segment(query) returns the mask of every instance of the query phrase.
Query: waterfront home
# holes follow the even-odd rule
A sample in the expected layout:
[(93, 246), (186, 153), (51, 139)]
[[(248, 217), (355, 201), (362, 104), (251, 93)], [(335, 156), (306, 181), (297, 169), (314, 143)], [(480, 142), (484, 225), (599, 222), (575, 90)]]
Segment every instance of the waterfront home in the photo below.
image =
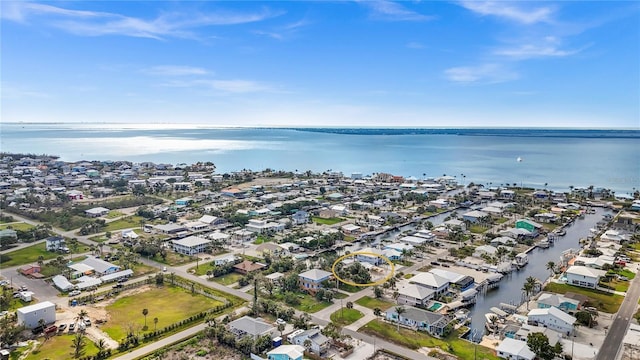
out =
[(524, 229), (528, 231), (532, 234), (533, 237), (537, 237), (540, 231), (543, 227), (542, 225), (528, 219), (518, 219), (515, 224), (517, 229)]
[(558, 219), (558, 218), (557, 214), (550, 212), (546, 212), (544, 213), (539, 213), (534, 215), (534, 219), (539, 222), (546, 223), (555, 223)]
[(531, 309), (528, 314), (528, 323), (532, 325), (541, 325), (564, 334), (569, 335), (573, 332), (573, 326), (576, 321), (576, 318), (555, 307), (550, 307), (548, 308), (543, 308)]
[(405, 311), (399, 315), (393, 307), (386, 311), (385, 316), (386, 320), (393, 322), (398, 322), (403, 325), (413, 328), (413, 329), (425, 331), (434, 336), (444, 336), (446, 326), (452, 321), (441, 314), (413, 307), (404, 307)]
[(607, 267), (612, 267), (615, 261), (615, 256), (601, 255), (597, 257), (589, 257), (579, 256), (574, 259), (573, 265), (584, 266), (592, 268), (601, 270)]
[[(385, 250), (381, 250), (374, 248), (369, 247), (355, 252), (356, 256), (355, 255), (356, 260), (362, 263), (368, 263), (377, 266), (386, 263), (386, 262), (381, 256), (385, 257), (390, 260), (400, 260), (402, 257), (402, 253), (392, 249)], [(377, 254), (378, 256), (372, 254)]]
[(570, 267), (566, 270), (567, 283), (571, 285), (595, 289), (598, 285), (601, 277), (603, 277), (606, 273), (606, 271), (594, 269), (589, 267), (583, 266), (579, 266), (575, 265)]
[(628, 240), (629, 237), (621, 231), (611, 229), (606, 231), (600, 236), (600, 240), (613, 242), (618, 243)]
[(534, 360), (536, 356), (534, 352), (530, 350), (526, 342), (514, 339), (507, 337), (505, 337), (501, 342), (496, 349), (497, 356), (504, 359), (515, 360)]
[(152, 228), (153, 229), (158, 233), (164, 234), (167, 235), (174, 235), (187, 230), (184, 226), (172, 223), (168, 223), (170, 224), (165, 224), (153, 225)]
[(521, 328), (516, 331), (514, 335), (514, 339), (523, 341), (527, 341), (528, 335), (535, 333), (541, 333), (547, 336), (550, 345), (554, 346), (561, 340), (563, 336), (556, 331), (545, 327), (536, 326), (527, 324), (522, 324)]
[(309, 340), (311, 343), (310, 351), (318, 355), (324, 354), (329, 348), (330, 344), (329, 339), (321, 333), (320, 329), (309, 329), (293, 337), (293, 344), (298, 345), (304, 345), (305, 341)]
[(394, 250), (401, 253), (404, 251), (406, 252), (414, 250), (414, 246), (410, 245), (411, 244), (395, 243), (391, 243), (393, 244), (388, 244), (384, 246), (383, 250)]
[(260, 319), (253, 318), (248, 316), (242, 316), (244, 317), (235, 320), (227, 324), (228, 329), (239, 339), (244, 337), (249, 336), (255, 339), (263, 335), (267, 335), (271, 336), (275, 335), (277, 331), (276, 327), (271, 324), (265, 322)]
[(423, 244), (429, 241), (429, 242), (435, 240), (435, 236), (434, 235), (430, 233), (431, 234), (431, 238), (430, 239), (425, 237), (414, 235), (416, 236), (405, 236), (397, 240), (400, 242), (412, 245), (414, 246)]
[(510, 237), (516, 239), (534, 238), (535, 236), (533, 233), (525, 229), (519, 228), (509, 228), (511, 229), (507, 229), (500, 232), (500, 236)]
[(88, 217), (100, 217), (108, 214), (110, 210), (106, 208), (102, 207), (97, 207), (86, 210), (85, 213)]
[(301, 288), (310, 292), (315, 293), (318, 289), (322, 288), (322, 283), (325, 281), (331, 280), (333, 277), (331, 272), (326, 271), (319, 269), (312, 269), (301, 273), (298, 275), (299, 279), (299, 283)]
[(278, 257), (289, 256), (290, 254), (287, 248), (284, 247), (279, 244), (268, 242), (266, 242), (261, 244), (256, 248), (256, 252), (260, 253), (264, 255), (269, 253), (271, 256)]
[(409, 283), (424, 287), (430, 289), (434, 291), (436, 295), (440, 295), (445, 293), (448, 291), (450, 283), (449, 280), (445, 278), (430, 272), (421, 272), (416, 275), (408, 279)]
[(447, 270), (438, 268), (434, 268), (428, 271), (447, 280), (450, 282), (450, 286), (462, 292), (471, 289), (474, 285), (475, 281), (473, 277), (466, 275), (461, 274), (454, 271)]
[(341, 226), (341, 228), (342, 232), (346, 235), (354, 235), (360, 233), (361, 229), (359, 226), (352, 224), (348, 224)]
[(463, 214), (462, 215), (463, 220), (468, 221), (472, 223), (477, 223), (481, 221), (481, 219), (485, 218), (489, 216), (489, 214), (485, 212), (476, 210), (472, 210)]
[(304, 346), (298, 345), (281, 345), (276, 348), (267, 352), (267, 360), (302, 360), (305, 350)]
[(555, 307), (560, 309), (566, 312), (574, 312), (579, 309), (580, 303), (578, 300), (568, 298), (563, 295), (559, 294), (549, 293), (541, 293), (536, 302), (537, 302), (538, 308), (544, 308)]
[(398, 304), (401, 304), (415, 306), (426, 306), (429, 300), (433, 299), (435, 295), (435, 291), (429, 288), (421, 286), (414, 284), (410, 284), (398, 289), (398, 296), (396, 300)]
[(456, 219), (451, 219), (446, 221), (442, 224), (446, 227), (451, 230), (456, 230), (466, 231), (466, 223), (463, 221)]
[(249, 260), (245, 260), (242, 262), (234, 265), (233, 267), (234, 271), (244, 275), (248, 274), (248, 273), (261, 270), (267, 267), (267, 265), (261, 263), (255, 262), (253, 262)]
[(497, 248), (497, 247), (502, 246), (509, 247), (513, 246), (516, 242), (513, 238), (505, 236), (500, 236), (491, 240), (490, 243), (493, 246)]
[(196, 236), (190, 236), (185, 238), (177, 240), (171, 240), (171, 243), (175, 252), (186, 255), (192, 256), (206, 251), (211, 245), (211, 240), (202, 237)]
[(478, 258), (482, 258), (483, 255), (488, 256), (494, 256), (497, 252), (498, 249), (496, 247), (489, 245), (483, 245), (476, 247), (472, 256)]
[(521, 267), (522, 267), (528, 264), (528, 255), (525, 253), (518, 253), (515, 257), (514, 261), (513, 261), (516, 266)]

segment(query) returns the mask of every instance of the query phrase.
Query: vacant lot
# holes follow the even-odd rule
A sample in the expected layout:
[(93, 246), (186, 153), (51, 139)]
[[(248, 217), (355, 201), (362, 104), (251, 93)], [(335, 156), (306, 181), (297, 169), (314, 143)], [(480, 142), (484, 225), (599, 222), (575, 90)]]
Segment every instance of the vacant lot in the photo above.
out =
[(212, 281), (219, 283), (223, 285), (228, 286), (234, 283), (238, 282), (238, 281), (243, 275), (236, 273), (232, 272), (232, 273), (227, 274), (217, 277), (212, 278)]
[(107, 223), (106, 227), (102, 230), (111, 232), (113, 231), (131, 228), (141, 227), (141, 222), (143, 218), (139, 216), (130, 216), (124, 218)]
[(341, 218), (328, 218), (312, 217), (313, 222), (320, 224), (327, 225), (332, 225), (345, 221), (345, 219)]
[(343, 326), (351, 324), (358, 320), (364, 316), (364, 314), (356, 309), (342, 308), (331, 314), (330, 318), (336, 325)]
[(373, 309), (378, 308), (384, 311), (393, 306), (395, 304), (394, 303), (380, 299), (372, 298), (368, 296), (365, 296), (355, 301), (355, 303), (368, 308)]
[[(185, 264), (191, 262), (195, 262), (196, 258), (170, 251), (167, 251), (164, 260), (159, 253), (155, 255), (152, 259), (158, 262), (172, 266), (177, 266)], [(203, 263), (204, 266), (204, 262)]]
[[(454, 332), (444, 339), (439, 339), (431, 336), (425, 333), (402, 328), (398, 332), (396, 325), (384, 322), (380, 320), (373, 320), (362, 327), (357, 331), (377, 336), (394, 343), (413, 349), (417, 349), (421, 347), (438, 348), (454, 355), (463, 360), (471, 360), (476, 359), (495, 360), (499, 359), (493, 350), (482, 346), (477, 346), (474, 350), (474, 345), (467, 341), (458, 338), (459, 332)], [(474, 351), (477, 350), (477, 358)]]
[[(74, 349), (72, 346), (72, 342), (75, 335), (70, 335), (66, 334), (64, 335), (55, 335), (45, 341), (44, 338), (41, 338), (42, 343), (30, 354), (24, 359), (27, 360), (54, 359), (72, 359), (74, 354)], [(98, 353), (98, 349), (92, 341), (85, 337), (85, 341), (84, 356), (91, 356)]]
[(608, 313), (613, 313), (617, 312), (624, 298), (623, 296), (613, 294), (605, 292), (578, 287), (566, 284), (550, 283), (543, 289), (546, 291), (562, 294), (570, 292), (586, 296), (590, 299), (587, 306), (591, 306), (595, 307), (599, 310)]
[(5, 268), (27, 264), (32, 263), (37, 263), (39, 256), (43, 256), (44, 260), (53, 259), (61, 255), (54, 252), (50, 252), (46, 250), (46, 243), (40, 243), (35, 245), (30, 246), (14, 251), (2, 255), (2, 260), (0, 264), (0, 268), (4, 269)]
[[(142, 313), (143, 309), (148, 309), (147, 322), (148, 331), (153, 331), (155, 325), (159, 329), (221, 304), (220, 302), (200, 295), (194, 295), (179, 287), (163, 286), (120, 298), (106, 307), (108, 314), (108, 322), (102, 329), (114, 340), (119, 341), (125, 337), (127, 330), (131, 328), (137, 331), (144, 331), (145, 318)], [(158, 323), (154, 325), (154, 318), (158, 318)]]
[(35, 227), (35, 226), (22, 222), (15, 222), (8, 224), (0, 225), (0, 230), (4, 230), (5, 229), (10, 228), (17, 231), (19, 230), (22, 231), (27, 231)]

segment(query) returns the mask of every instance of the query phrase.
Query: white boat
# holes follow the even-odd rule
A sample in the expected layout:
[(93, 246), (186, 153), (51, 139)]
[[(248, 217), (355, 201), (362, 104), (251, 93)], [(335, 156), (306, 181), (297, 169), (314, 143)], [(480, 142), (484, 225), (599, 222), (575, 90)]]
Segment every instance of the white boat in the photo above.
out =
[(543, 239), (538, 243), (538, 247), (543, 248), (545, 249), (550, 247), (550, 243), (548, 239)]
[(527, 265), (528, 263), (528, 255), (525, 253), (521, 253), (517, 254), (513, 262), (516, 266), (521, 267), (523, 267)]

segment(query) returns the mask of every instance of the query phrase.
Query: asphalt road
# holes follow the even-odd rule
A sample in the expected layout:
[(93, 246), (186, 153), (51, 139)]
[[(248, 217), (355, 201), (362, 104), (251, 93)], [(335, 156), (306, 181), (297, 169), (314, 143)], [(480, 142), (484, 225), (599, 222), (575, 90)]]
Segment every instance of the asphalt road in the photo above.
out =
[(611, 360), (616, 359), (622, 345), (622, 341), (628, 328), (637, 305), (640, 298), (640, 276), (636, 276), (632, 282), (623, 302), (614, 320), (610, 326), (604, 342), (595, 360)]

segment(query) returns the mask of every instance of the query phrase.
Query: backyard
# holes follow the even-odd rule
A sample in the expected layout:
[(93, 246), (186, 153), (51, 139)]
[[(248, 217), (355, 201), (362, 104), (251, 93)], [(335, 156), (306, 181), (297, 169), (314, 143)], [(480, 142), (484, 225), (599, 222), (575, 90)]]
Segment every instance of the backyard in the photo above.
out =
[[(24, 360), (55, 359), (73, 359), (74, 351), (72, 344), (75, 335), (63, 334), (65, 335), (55, 335), (38, 345), (36, 349), (27, 356)], [(86, 337), (84, 337), (86, 346), (84, 348), (84, 356), (92, 356), (98, 353), (98, 349), (93, 342)]]
[[(142, 314), (143, 309), (148, 309), (147, 322), (148, 331), (153, 331), (155, 327), (159, 329), (185, 319), (191, 316), (210, 309), (222, 303), (201, 295), (195, 295), (177, 286), (164, 286), (147, 290), (139, 293), (122, 297), (106, 307), (108, 314), (108, 323), (102, 328), (112, 339), (119, 341), (125, 337), (128, 327), (144, 331), (145, 318)], [(158, 322), (154, 325), (154, 318), (158, 318)]]
[(413, 349), (417, 349), (421, 347), (438, 348), (444, 351), (452, 354), (463, 360), (471, 360), (476, 358), (475, 350), (477, 350), (477, 359), (496, 360), (500, 359), (496, 355), (494, 350), (482, 346), (478, 346), (474, 349), (473, 344), (468, 341), (459, 338), (460, 333), (455, 331), (444, 339), (439, 339), (431, 336), (425, 333), (402, 328), (398, 332), (396, 325), (384, 322), (380, 320), (373, 320), (357, 330), (370, 335), (374, 335), (394, 343)]
[(331, 321), (337, 325), (342, 326), (350, 325), (364, 316), (363, 313), (355, 309), (351, 309), (343, 307), (335, 312), (330, 316)]
[(378, 308), (384, 311), (393, 306), (395, 304), (394, 303), (380, 299), (374, 298), (367, 296), (365, 296), (355, 301), (356, 304), (372, 309)]
[(589, 297), (589, 305), (598, 308), (598, 310), (608, 313), (616, 313), (625, 297), (597, 290), (589, 289), (570, 285), (551, 282), (545, 286), (544, 290), (547, 291), (561, 294), (565, 294), (569, 292), (583, 295)]

